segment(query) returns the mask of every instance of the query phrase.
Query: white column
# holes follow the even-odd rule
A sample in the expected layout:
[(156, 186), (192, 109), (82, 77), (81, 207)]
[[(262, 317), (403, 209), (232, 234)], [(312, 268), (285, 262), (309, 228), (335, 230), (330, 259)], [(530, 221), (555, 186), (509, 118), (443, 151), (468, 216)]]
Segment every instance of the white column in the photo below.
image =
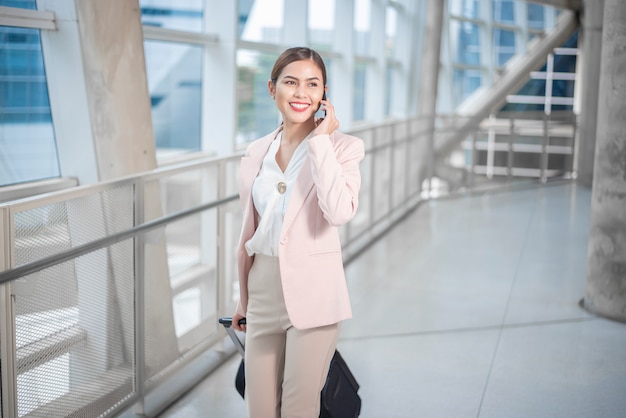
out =
[(349, 131), (352, 125), (353, 118), (354, 74), (354, 50), (353, 46), (354, 32), (353, 26), (354, 2), (350, 1), (335, 1), (335, 19), (333, 51), (340, 56), (333, 59), (327, 74), (329, 86), (328, 98), (333, 104), (336, 110), (337, 116), (340, 122), (340, 130), (345, 131)]
[(203, 76), (202, 149), (217, 156), (224, 156), (232, 154), (235, 150), (237, 127), (237, 96), (236, 92), (237, 76), (237, 64), (236, 59), (238, 32), (238, 14), (237, 1), (207, 0), (205, 8), (205, 26), (211, 32), (218, 36), (219, 42), (207, 45), (205, 54)]
[(284, 15), (282, 37), (282, 43), (285, 47), (308, 46), (308, 13), (307, 0), (286, 0), (283, 5), (284, 9)]
[(427, 134), (418, 138), (419, 172), (418, 184), (422, 184), (423, 180), (432, 176), (434, 167), (433, 148), (433, 140), (436, 111), (439, 72), (440, 68), (441, 31), (444, 11), (444, 3), (439, 0), (428, 0), (426, 25), (424, 37), (424, 44), (422, 50), (423, 61), (419, 89), (418, 115), (422, 118), (419, 123), (421, 131)]
[(626, 322), (626, 152), (626, 117), (626, 102), (624, 98), (626, 94), (626, 4), (621, 0), (605, 0), (598, 105), (597, 135), (592, 193), (591, 222), (588, 252), (587, 283), (584, 305), (589, 311), (617, 320)]
[(404, 5), (398, 10), (397, 17), (397, 28), (395, 40), (394, 56), (394, 60), (400, 64), (398, 69), (394, 70), (394, 76), (391, 86), (388, 87), (392, 89), (391, 97), (390, 114), (392, 117), (405, 118), (409, 116), (408, 110), (410, 101), (410, 96), (416, 93), (410, 90), (411, 64), (411, 49), (417, 47), (411, 43), (412, 35), (413, 20), (415, 15), (413, 11)]
[(380, 0), (372, 0), (371, 5), (370, 21), (369, 56), (373, 58), (373, 62), (367, 62), (366, 78), (365, 105), (365, 119), (370, 123), (374, 123), (382, 121), (384, 114), (384, 99), (386, 62), (385, 55), (385, 2)]

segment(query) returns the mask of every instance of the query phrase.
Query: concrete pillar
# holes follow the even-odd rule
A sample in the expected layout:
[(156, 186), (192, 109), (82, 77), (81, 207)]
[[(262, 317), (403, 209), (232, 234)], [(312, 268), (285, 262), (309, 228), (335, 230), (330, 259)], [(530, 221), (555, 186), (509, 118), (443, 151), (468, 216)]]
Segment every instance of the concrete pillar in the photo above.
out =
[(581, 22), (582, 26), (582, 52), (580, 57), (582, 61), (582, 69), (580, 93), (580, 110), (578, 136), (577, 171), (577, 182), (588, 187), (592, 187), (598, 111), (598, 102), (602, 40), (602, 27), (604, 4), (604, 0), (584, 0), (584, 5)]
[(605, 0), (601, 62), (596, 145), (592, 193), (591, 224), (588, 252), (587, 285), (584, 306), (591, 312), (614, 319), (626, 322), (626, 117), (626, 17), (626, 3), (621, 0)]
[(426, 25), (424, 33), (424, 41), (422, 47), (422, 66), (419, 84), (418, 114), (420, 118), (419, 131), (423, 133), (418, 139), (417, 151), (419, 170), (418, 185), (421, 185), (424, 180), (432, 176), (434, 168), (433, 147), (437, 97), (440, 63), (440, 56), (444, 9), (445, 2), (440, 0), (429, 0), (427, 4), (427, 16), (425, 20)]
[[(83, 69), (99, 180), (104, 181), (156, 168), (156, 150), (151, 117), (151, 104), (147, 80), (139, 0), (74, 0), (79, 30)], [(165, 368), (178, 358), (178, 348), (173, 319), (172, 299), (164, 234), (156, 230), (145, 243), (143, 263), (145, 318), (139, 326), (146, 326), (143, 335), (146, 341), (145, 358), (148, 378)], [(107, 313), (112, 325), (117, 317), (112, 300), (131, 302), (134, 296), (123, 290), (128, 287), (123, 278), (128, 276), (128, 266), (134, 266), (133, 251), (127, 247), (113, 246), (108, 253), (111, 273), (98, 272), (109, 279), (99, 302), (113, 310)], [(113, 202), (103, 195), (101, 206), (116, 205), (115, 209), (99, 212), (78, 212), (69, 223), (77, 226), (90, 221), (91, 217), (101, 217), (105, 225), (116, 225), (122, 216), (132, 217), (123, 221), (132, 224), (133, 213), (122, 209), (132, 207), (133, 195), (128, 194)], [(160, 183), (145, 184), (143, 219), (150, 220), (162, 216)], [(78, 272), (79, 289), (93, 287), (98, 278)], [(86, 299), (80, 313), (98, 310), (103, 311), (105, 306), (95, 306)], [(121, 322), (126, 341), (132, 341), (128, 334), (134, 332), (131, 324)], [(133, 347), (126, 346), (125, 350), (127, 359)], [(111, 330), (99, 330), (105, 334)], [(90, 333), (98, 330), (88, 329)], [(94, 360), (86, 358), (86, 362)]]
[(155, 145), (152, 126), (151, 111), (145, 66), (143, 38), (138, 0), (113, 0), (104, 2), (92, 0), (76, 0), (76, 5), (81, 41), (86, 87), (98, 164), (99, 180), (103, 181), (155, 168), (156, 164)]

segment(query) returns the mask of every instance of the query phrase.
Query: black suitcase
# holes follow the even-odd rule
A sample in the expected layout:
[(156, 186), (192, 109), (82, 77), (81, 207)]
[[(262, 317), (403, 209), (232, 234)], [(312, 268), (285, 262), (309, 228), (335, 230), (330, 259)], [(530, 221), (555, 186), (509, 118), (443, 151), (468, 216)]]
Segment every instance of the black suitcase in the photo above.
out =
[[(321, 397), (320, 418), (355, 418), (359, 416), (361, 408), (361, 399), (358, 393), (359, 385), (339, 352), (335, 350), (330, 366), (326, 382), (321, 393)], [(231, 327), (232, 323), (232, 317), (223, 317), (218, 320), (225, 328), (243, 359), (245, 349), (243, 344)], [(240, 395), (244, 396), (245, 385), (244, 362), (242, 358), (235, 379), (235, 386)]]

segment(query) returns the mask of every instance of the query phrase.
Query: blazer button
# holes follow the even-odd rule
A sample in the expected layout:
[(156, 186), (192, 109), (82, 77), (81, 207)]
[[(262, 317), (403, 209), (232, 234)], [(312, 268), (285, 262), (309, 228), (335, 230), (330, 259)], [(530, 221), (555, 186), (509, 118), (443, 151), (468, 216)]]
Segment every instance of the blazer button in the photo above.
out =
[(285, 237), (286, 238), (283, 238), (280, 242), (281, 245), (285, 245), (288, 241), (289, 240)]

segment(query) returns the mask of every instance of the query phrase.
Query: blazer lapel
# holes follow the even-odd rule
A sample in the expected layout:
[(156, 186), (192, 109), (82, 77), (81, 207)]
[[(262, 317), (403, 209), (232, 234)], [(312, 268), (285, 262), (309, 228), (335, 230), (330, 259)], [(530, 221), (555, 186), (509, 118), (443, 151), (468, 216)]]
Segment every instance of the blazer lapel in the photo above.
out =
[(271, 134), (261, 139), (249, 147), (247, 155), (241, 158), (239, 172), (239, 191), (243, 214), (243, 224), (244, 228), (242, 232), (246, 239), (252, 236), (256, 227), (255, 226), (256, 221), (252, 195), (252, 187), (254, 180), (258, 174), (265, 156), (273, 139), (281, 128), (279, 128)]
[(251, 189), (254, 181), (259, 172), (266, 154), (272, 142), (282, 127), (276, 130), (272, 133), (261, 139), (248, 150), (248, 155), (241, 158), (240, 165), (239, 189), (242, 199), (246, 196), (251, 198)]
[(309, 156), (307, 156), (304, 161), (295, 182), (287, 207), (283, 221), (282, 229), (287, 231), (308, 196), (314, 188), (314, 184), (311, 172)]
[[(296, 180), (287, 208), (283, 221), (283, 230), (287, 230), (291, 225), (300, 209), (304, 205), (305, 201), (309, 195), (314, 189), (314, 183), (311, 170), (311, 164), (309, 156), (307, 155)], [(334, 144), (334, 133), (330, 133), (330, 139)]]

